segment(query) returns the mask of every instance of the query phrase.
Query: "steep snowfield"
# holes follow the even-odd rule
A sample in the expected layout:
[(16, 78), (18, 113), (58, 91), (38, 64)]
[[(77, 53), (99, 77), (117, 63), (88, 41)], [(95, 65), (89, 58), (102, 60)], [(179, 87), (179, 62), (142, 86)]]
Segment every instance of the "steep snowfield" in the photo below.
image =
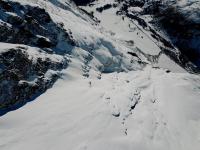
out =
[[(109, 4), (113, 4), (114, 2), (115, 1), (105, 0), (102, 2), (96, 2), (97, 4), (93, 7), (83, 7), (83, 8), (88, 10), (89, 11), (93, 11), (95, 16), (102, 21), (100, 23), (105, 29), (106, 27), (107, 31), (114, 35), (114, 37), (118, 39), (118, 40), (127, 41), (134, 40), (135, 46), (136, 46), (144, 52), (148, 54), (157, 55), (160, 51), (159, 47), (153, 41), (150, 37), (145, 35), (145, 33), (141, 31), (136, 22), (133, 22), (129, 19), (124, 17), (124, 19), (122, 19), (122, 16), (116, 15), (116, 12), (120, 9), (118, 8), (112, 8), (105, 10), (102, 12), (100, 12), (96, 11), (96, 8), (101, 7), (108, 3)], [(144, 41), (145, 45), (143, 43)]]
[[(127, 43), (130, 49), (131, 48), (137, 48), (133, 51), (139, 55), (140, 55), (140, 58), (144, 59), (141, 53), (146, 56), (148, 55), (153, 57), (155, 56), (157, 60), (155, 62), (151, 62), (155, 66), (163, 68), (169, 69), (174, 72), (185, 72), (185, 70), (183, 69), (167, 56), (163, 53), (161, 53), (160, 45), (159, 41), (157, 41), (150, 35), (151, 33), (143, 29), (138, 23), (138, 22), (122, 15), (117, 15), (115, 14), (119, 11), (119, 7), (112, 7), (108, 9), (106, 9), (101, 12), (96, 11), (96, 9), (103, 7), (107, 4), (115, 5), (115, 1), (113, 0), (101, 0), (103, 1), (99, 1), (93, 2), (94, 6), (83, 6), (82, 8), (88, 11), (89, 12), (93, 12), (93, 15), (99, 19), (100, 21), (100, 25), (103, 26), (105, 31), (109, 33), (112, 37), (122, 44)], [(153, 19), (148, 15), (143, 18), (147, 20), (149, 20)], [(132, 11), (135, 10), (140, 11), (137, 9), (141, 9), (142, 8), (132, 7)], [(131, 40), (132, 41), (134, 42), (130, 44)]]
[[(94, 16), (101, 20), (99, 24), (78, 8), (67, 0), (27, 0), (23, 1), (19, 0), (14, 0), (26, 5), (38, 6), (44, 8), (50, 15), (53, 21), (57, 23), (62, 23), (65, 30), (70, 31), (77, 45), (73, 47), (60, 39), (58, 45), (53, 49), (58, 54), (47, 54), (34, 47), (29, 47), (28, 51), (32, 57), (49, 57), (56, 60), (61, 60), (65, 57), (70, 60), (67, 68), (58, 73), (62, 75), (53, 86), (43, 94), (19, 109), (8, 113), (0, 117), (0, 150), (107, 150), (199, 150), (200, 144), (200, 79), (199, 75), (193, 75), (188, 73), (168, 57), (164, 54), (160, 54), (160, 50), (156, 43), (149, 37), (149, 33), (141, 29), (137, 23), (125, 18), (123, 22), (121, 17), (115, 15), (116, 11), (114, 7), (101, 13), (95, 12)], [(0, 43), (3, 47), (0, 53), (18, 45), (10, 44)], [(97, 3), (94, 7), (83, 7), (89, 11), (95, 10), (97, 6), (101, 6), (108, 1), (104, 1), (101, 3)], [(63, 53), (63, 58), (59, 55)]]

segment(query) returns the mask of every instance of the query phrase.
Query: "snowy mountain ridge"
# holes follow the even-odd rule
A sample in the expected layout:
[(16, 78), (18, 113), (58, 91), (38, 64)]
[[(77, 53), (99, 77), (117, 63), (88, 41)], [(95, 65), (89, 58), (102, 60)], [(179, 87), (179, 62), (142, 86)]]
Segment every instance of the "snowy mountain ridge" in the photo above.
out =
[[(39, 150), (43, 149), (54, 150), (61, 150), (65, 149), (74, 150), (131, 150), (135, 149), (146, 150), (198, 150), (200, 146), (200, 114), (199, 110), (200, 104), (199, 98), (200, 94), (200, 80), (197, 63), (188, 57), (179, 46), (175, 39), (181, 37), (184, 41), (186, 35), (171, 32), (174, 28), (173, 23), (166, 29), (159, 20), (166, 21), (163, 15), (166, 11), (160, 9), (166, 7), (154, 1), (124, 0), (106, 0), (89, 2), (85, 1), (57, 0), (0, 0), (0, 46), (0, 115), (0, 149), (5, 150)], [(198, 12), (199, 3), (195, 1), (190, 2), (182, 1), (174, 4), (174, 1), (169, 1), (183, 13), (187, 12), (189, 18), (195, 18), (195, 24), (190, 24), (196, 26), (191, 30), (183, 24), (183, 28), (191, 32), (188, 41), (192, 41), (198, 45)], [(156, 9), (159, 7), (159, 16)], [(194, 15), (189, 14), (190, 10)]]

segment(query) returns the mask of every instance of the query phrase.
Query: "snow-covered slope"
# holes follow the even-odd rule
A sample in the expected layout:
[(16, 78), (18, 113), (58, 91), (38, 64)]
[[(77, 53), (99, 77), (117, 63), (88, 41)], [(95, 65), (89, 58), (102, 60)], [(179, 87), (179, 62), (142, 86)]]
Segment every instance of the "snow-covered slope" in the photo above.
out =
[(172, 150), (176, 149), (181, 150), (198, 150), (200, 145), (200, 133), (199, 129), (200, 125), (200, 120), (199, 111), (200, 103), (199, 99), (200, 93), (200, 78), (194, 75), (179, 73), (167, 73), (163, 70), (158, 70), (148, 67), (141, 71), (132, 71), (128, 73), (123, 72), (119, 73), (103, 74), (101, 80), (94, 78), (89, 78), (85, 79), (81, 76), (81, 72), (72, 65), (62, 73), (66, 74), (49, 90), (34, 101), (30, 103), (18, 110), (11, 112), (0, 118), (0, 137), (1, 135), (0, 145), (2, 150), (23, 150), (27, 149), (34, 150), (46, 149), (51, 150), (61, 150), (65, 149), (76, 150), (81, 150), (85, 149), (90, 150), (120, 150), (124, 149), (129, 150), (135, 149), (146, 150)]
[[(127, 12), (121, 9), (125, 6), (123, 2), (111, 0), (96, 1), (89, 6), (78, 7), (69, 0), (2, 0), (0, 4), (0, 29), (5, 36), (0, 36), (0, 78), (0, 109), (4, 115), (0, 117), (0, 150), (79, 150), (131, 150), (135, 149), (144, 150), (198, 150), (200, 146), (200, 100), (200, 77), (187, 72), (193, 64), (187, 61), (185, 67), (181, 62), (180, 51), (171, 43), (166, 33), (161, 31), (157, 33), (155, 28), (147, 22), (152, 19), (150, 15), (132, 16), (143, 11), (141, 7), (129, 7)], [(7, 112), (18, 107), (16, 111)], [(26, 28), (25, 33), (19, 31)], [(31, 101), (22, 107), (27, 101)]]
[[(7, 58), (8, 53), (2, 53), (1, 61), (3, 65), (1, 67), (3, 78), (0, 79), (2, 87), (5, 85), (4, 93), (2, 97), (0, 109), (12, 109), (13, 105), (20, 103), (20, 104), (32, 99), (42, 93), (48, 86), (44, 86), (45, 88), (41, 90), (39, 85), (37, 90), (33, 89), (32, 84), (28, 84), (28, 87), (25, 86), (21, 92), (18, 92), (21, 80), (29, 81), (29, 77), (36, 81), (42, 79), (42, 81), (46, 80), (45, 73), (49, 70), (59, 71), (60, 70), (67, 67), (68, 62), (71, 59), (76, 59), (79, 63), (79, 67), (85, 77), (88, 77), (90, 70), (96, 71), (97, 77), (102, 72), (124, 71), (141, 69), (145, 66), (146, 61), (141, 62), (137, 57), (132, 58), (127, 52), (136, 50), (134, 48), (130, 48), (125, 44), (118, 43), (117, 40), (112, 38), (106, 32), (101, 31), (101, 27), (97, 26), (97, 22), (85, 13), (77, 8), (74, 3), (70, 3), (67, 1), (33, 1), (3, 1), (0, 3), (2, 13), (1, 18), (2, 26), (0, 26), (3, 34), (1, 34), (0, 41), (6, 43), (7, 47), (12, 47), (8, 50), (10, 54)], [(35, 57), (37, 66), (28, 64), (25, 70), (19, 62), (33, 62), (32, 58), (27, 56), (25, 57), (20, 56), (21, 52), (18, 56), (18, 48), (19, 44), (28, 45), (31, 49), (32, 52), (37, 51), (43, 55), (43, 53), (47, 54), (46, 61), (41, 63), (40, 57)], [(65, 62), (61, 61), (62, 62), (58, 65), (51, 66), (51, 55), (53, 58), (55, 54), (67, 60)], [(28, 89), (32, 93), (25, 96), (20, 93), (26, 93)], [(8, 73), (13, 71), (14, 75), (7, 77)], [(15, 47), (17, 53), (13, 55), (13, 47)], [(4, 51), (4, 47), (2, 47), (0, 51)], [(14, 57), (13, 61), (9, 60), (13, 57)], [(16, 45), (9, 46), (11, 43)], [(9, 96), (4, 96), (8, 94), (9, 92)]]
[[(100, 1), (94, 2), (92, 6), (81, 7), (84, 9), (88, 11), (89, 12), (93, 12), (93, 15), (99, 19), (100, 21), (100, 25), (103, 26), (106, 31), (112, 35), (113, 36), (111, 37), (116, 39), (122, 43), (128, 43), (126, 44), (130, 47), (136, 48), (135, 49), (134, 53), (138, 54), (142, 58), (141, 54), (142, 55), (154, 65), (153, 66), (166, 68), (176, 72), (184, 72), (184, 70), (178, 65), (174, 63), (174, 61), (169, 58), (168, 57), (162, 48), (167, 46), (162, 41), (162, 40), (152, 38), (152, 32), (147, 32), (152, 30), (155, 32), (150, 26), (144, 29), (143, 30), (143, 26), (140, 25), (137, 20), (132, 19), (128, 17), (124, 14), (126, 12), (120, 12), (122, 3), (121, 5), (115, 2), (117, 1), (111, 0), (102, 0), (104, 1)], [(105, 7), (108, 3), (111, 7), (107, 9), (100, 11), (100, 12), (95, 10), (97, 10)], [(131, 7), (128, 9), (131, 13), (133, 11), (130, 9), (136, 9), (136, 8), (140, 10), (142, 8), (136, 7)], [(174, 47), (173, 51), (174, 51), (177, 58), (179, 57), (178, 51)], [(148, 20), (148, 18), (151, 19), (151, 17), (147, 15), (144, 19)], [(119, 12), (123, 15), (117, 15)], [(170, 65), (173, 63), (175, 65)], [(158, 35), (153, 35), (156, 36)]]

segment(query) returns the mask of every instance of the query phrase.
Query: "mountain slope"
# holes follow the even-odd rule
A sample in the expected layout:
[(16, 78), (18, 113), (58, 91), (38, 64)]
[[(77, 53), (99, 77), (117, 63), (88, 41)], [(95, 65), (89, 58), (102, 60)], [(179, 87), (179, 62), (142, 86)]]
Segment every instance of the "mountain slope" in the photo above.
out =
[[(144, 4), (134, 0), (132, 5), (127, 1), (119, 1), (109, 0), (95, 1), (89, 5), (77, 7), (75, 3), (69, 0), (11, 0), (1, 0), (0, 5), (0, 28), (5, 34), (0, 35), (0, 76), (0, 110), (1, 114), (0, 121), (0, 149), (5, 150), (44, 150), (66, 149), (73, 150), (119, 150), (123, 149), (130, 150), (136, 149), (145, 150), (175, 150), (198, 150), (200, 146), (200, 118), (199, 114), (200, 100), (200, 78), (198, 74), (192, 74), (187, 72), (195, 72), (195, 65), (186, 58), (182, 57), (182, 53), (174, 44), (164, 30), (157, 31), (155, 25), (148, 22), (153, 20), (151, 15), (141, 15)], [(22, 29), (27, 32), (19, 33)]]
[[(34, 67), (34, 65), (29, 65), (31, 69), (21, 70), (22, 64), (18, 63), (16, 58), (8, 64), (10, 57), (3, 57), (8, 53), (2, 53), (2, 57), (1, 61), (3, 64), (1, 67), (3, 77), (1, 79), (1, 85), (7, 84), (6, 89), (2, 92), (6, 94), (10, 92), (10, 96), (1, 98), (1, 109), (5, 112), (14, 109), (30, 100), (37, 96), (50, 87), (44, 83), (46, 81), (45, 73), (49, 70), (59, 71), (60, 70), (67, 67), (69, 61), (74, 58), (80, 61), (80, 65), (83, 75), (87, 77), (90, 70), (92, 68), (97, 71), (97, 75), (103, 72), (124, 71), (141, 68), (145, 65), (135, 58), (134, 64), (130, 64), (131, 58), (127, 53), (130, 49), (124, 44), (120, 44), (115, 40), (109, 37), (105, 32), (101, 33), (101, 29), (96, 25), (96, 21), (92, 19), (86, 14), (79, 10), (75, 5), (68, 2), (66, 3), (58, 1), (30, 1), (17, 2), (15, 1), (6, 1), (1, 3), (2, 11), (2, 30), (6, 33), (1, 35), (1, 42), (5, 42), (8, 45), (6, 49), (12, 52), (13, 49), (8, 47), (15, 47), (16, 51), (21, 51), (17, 49), (20, 45), (23, 49), (28, 49), (25, 45), (30, 46), (33, 52), (36, 51), (39, 53), (47, 55), (45, 66), (42, 66), (40, 57), (35, 58), (36, 61), (32, 60), (33, 56), (26, 58), (20, 56), (21, 62), (26, 61), (34, 61), (33, 64), (38, 62), (38, 67)], [(62, 61), (56, 66), (49, 65), (51, 58), (56, 54)], [(25, 81), (28, 85), (19, 93), (14, 91), (20, 86), (21, 81)], [(47, 16), (48, 20), (45, 24), (43, 21), (43, 17), (38, 17), (36, 12), (42, 16)], [(29, 84), (30, 77), (38, 87), (33, 89), (32, 84)], [(16, 23), (16, 21), (10, 22), (10, 17), (14, 20), (24, 20), (24, 22)], [(13, 72), (14, 76), (7, 78), (8, 72)], [(26, 93), (27, 90), (32, 92), (26, 95), (18, 95), (21, 93)], [(53, 84), (55, 80), (49, 79)], [(42, 83), (44, 88), (39, 88)], [(17, 72), (20, 72), (24, 75), (21, 75)], [(38, 80), (41, 82), (37, 85)], [(16, 46), (12, 45), (8, 44), (16, 44)], [(3, 52), (5, 48), (2, 47)]]
[[(89, 12), (92, 12), (95, 17), (100, 18), (102, 25), (115, 34), (116, 33), (117, 38), (122, 37), (122, 39), (134, 39), (135, 44), (139, 48), (144, 52), (146, 51), (151, 53), (155, 55), (154, 51), (159, 51), (169, 57), (174, 61), (190, 72), (199, 72), (198, 62), (199, 56), (199, 22), (198, 17), (199, 13), (199, 2), (195, 0), (190, 2), (176, 1), (143, 1), (127, 0), (123, 1), (107, 0), (102, 1), (97, 1), (93, 3), (86, 7), (81, 7)], [(143, 42), (146, 43), (144, 47), (142, 44)], [(120, 31), (122, 31), (123, 37)], [(194, 64), (190, 63), (193, 62)]]
[(196, 76), (192, 76), (188, 74), (167, 73), (162, 70), (156, 70), (149, 67), (142, 71), (134, 71), (127, 73), (119, 73), (103, 74), (101, 80), (94, 78), (82, 79), (80, 69), (75, 69), (73, 65), (67, 69), (63, 79), (58, 80), (54, 86), (44, 94), (32, 102), (20, 109), (10, 113), (0, 118), (1, 126), (1, 139), (0, 144), (2, 150), (27, 149), (56, 149), (60, 150), (65, 149), (80, 149), (97, 150), (102, 148), (106, 150), (127, 149), (136, 149), (147, 150), (152, 149), (175, 150), (173, 149), (186, 150), (189, 148), (193, 150), (198, 150), (200, 144), (198, 140), (200, 136), (199, 129), (200, 122), (199, 117), (199, 109), (200, 105), (199, 98), (200, 94), (199, 89), (200, 78)]

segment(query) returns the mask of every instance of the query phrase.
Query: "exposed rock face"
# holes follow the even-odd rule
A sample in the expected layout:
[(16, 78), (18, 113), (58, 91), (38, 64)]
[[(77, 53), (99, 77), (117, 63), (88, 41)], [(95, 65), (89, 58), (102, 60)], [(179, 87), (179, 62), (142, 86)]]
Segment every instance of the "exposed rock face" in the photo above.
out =
[(160, 19), (159, 20), (158, 22), (164, 30), (166, 30), (168, 34), (172, 40), (173, 43), (179, 48), (183, 55), (187, 56), (189, 60), (190, 60), (196, 64), (196, 65), (200, 66), (200, 22), (195, 22), (195, 21), (188, 18), (178, 10), (176, 8), (172, 7), (168, 7), (168, 8), (156, 14), (156, 18)]
[[(149, 1), (128, 0), (124, 1), (120, 0), (115, 0), (121, 4), (121, 8), (117, 13), (117, 15), (123, 15), (127, 17), (137, 21), (142, 28), (151, 32), (151, 37), (164, 44), (162, 45), (158, 45), (163, 51), (167, 55), (183, 67), (187, 69), (188, 71), (198, 73), (200, 72), (200, 21), (188, 16), (192, 16), (188, 10), (185, 12), (189, 14), (187, 17), (184, 13), (184, 8), (178, 6), (176, 1), (172, 2), (172, 3), (168, 1), (164, 2), (160, 0), (154, 1), (149, 0)], [(149, 22), (156, 28), (152, 28), (147, 21), (142, 17), (145, 15), (149, 15), (153, 16), (153, 21)], [(129, 11), (129, 7), (139, 7), (143, 11), (136, 13)], [(158, 30), (164, 31), (168, 36), (170, 40), (167, 40), (161, 36), (159, 34)], [(198, 12), (199, 8), (195, 8), (197, 13), (196, 12), (197, 17), (199, 14)], [(180, 50), (179, 54), (175, 49), (176, 46)], [(192, 3), (187, 6), (194, 4)]]
[(59, 76), (59, 74), (55, 71), (67, 67), (68, 59), (63, 58), (57, 61), (51, 59), (47, 53), (43, 52), (41, 54), (46, 56), (38, 56), (33, 59), (29, 53), (30, 49), (22, 47), (18, 47), (16, 48), (10, 49), (0, 54), (0, 97), (0, 112), (2, 113), (19, 106), (24, 104), (28, 101), (42, 93), (54, 83)]
[(1, 33), (0, 38), (0, 42), (4, 42), (13, 43), (23, 44), (35, 46), (43, 48), (45, 47), (49, 48), (56, 47), (56, 46), (61, 38), (73, 46), (75, 46), (75, 42), (69, 32), (67, 31), (59, 24), (54, 23), (48, 13), (42, 8), (30, 6), (24, 6), (16, 2), (0, 1), (0, 19), (4, 22), (0, 22), (0, 31)]
[(76, 4), (77, 5), (82, 5), (80, 6), (86, 5), (96, 0), (73, 0)]
[(101, 12), (112, 7), (112, 5), (111, 4), (107, 4), (102, 7), (97, 8), (95, 9), (99, 12)]
[[(60, 41), (67, 43), (72, 47), (76, 45), (75, 41), (72, 36), (70, 31), (65, 30), (62, 25), (62, 23), (58, 24), (53, 21), (48, 13), (44, 9), (27, 5), (23, 5), (16, 2), (0, 0), (0, 42), (10, 43), (15, 44), (22, 44), (37, 47), (39, 48), (32, 48), (24, 46), (13, 48), (6, 50), (2, 48), (3, 52), (0, 52), (0, 115), (17, 108), (41, 94), (46, 90), (53, 85), (53, 84), (59, 76), (59, 74), (57, 71), (67, 67), (69, 60), (64, 56), (55, 53), (60, 52), (57, 46)], [(57, 57), (57, 60), (52, 59)], [(33, 54), (37, 53), (37, 55)], [(50, 56), (55, 55), (52, 57)]]
[[(200, 3), (196, 1), (192, 2), (192, 1), (185, 5), (178, 5), (178, 1), (168, 2), (169, 1), (164, 2), (159, 0), (159, 1), (152, 2), (147, 4), (144, 9), (144, 14), (150, 14), (154, 16), (154, 18), (153, 25), (158, 27), (162, 30), (166, 31), (172, 42), (181, 51), (183, 58), (185, 57), (186, 58), (194, 63), (200, 68), (200, 20), (198, 19), (200, 8), (195, 6), (200, 6)], [(191, 13), (191, 9), (192, 7), (192, 11)], [(191, 8), (189, 7), (192, 6)]]

